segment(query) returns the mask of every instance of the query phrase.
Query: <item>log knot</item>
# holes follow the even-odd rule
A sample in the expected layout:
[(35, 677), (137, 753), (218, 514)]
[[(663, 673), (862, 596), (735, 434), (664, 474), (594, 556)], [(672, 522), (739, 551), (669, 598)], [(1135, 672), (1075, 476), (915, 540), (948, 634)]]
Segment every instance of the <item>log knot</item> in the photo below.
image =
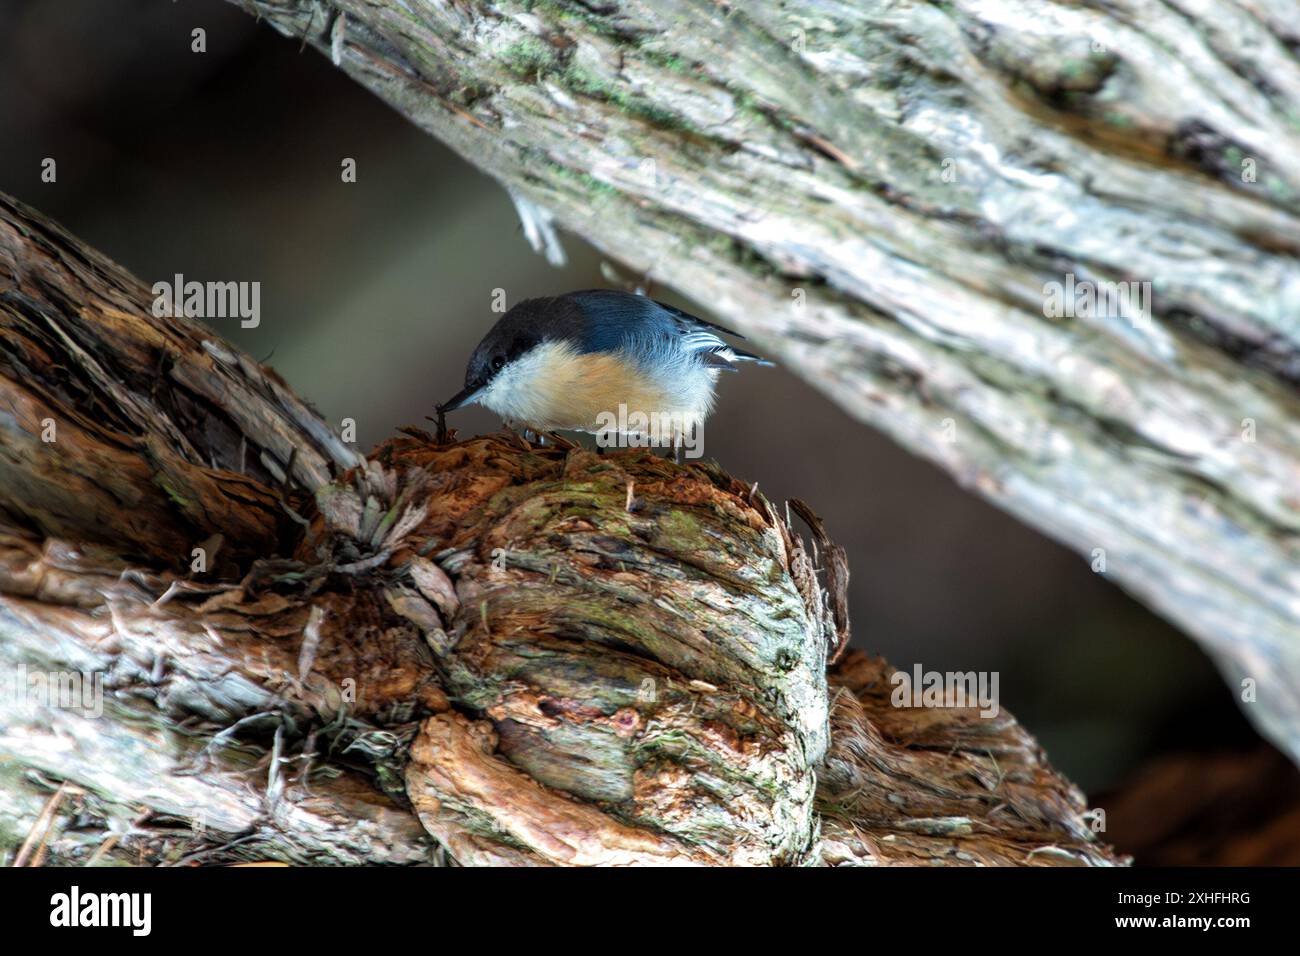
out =
[[(327, 545), (336, 560), (380, 577), (390, 610), (424, 635), (449, 698), (459, 710), (426, 720), (407, 777), (408, 792), (431, 833), (473, 835), (460, 851), (485, 859), (540, 863), (588, 861), (798, 863), (816, 856), (815, 769), (828, 743), (827, 652), (839, 643), (832, 600), (821, 590), (809, 551), (765, 499), (712, 466), (677, 466), (644, 451), (600, 456), (577, 447), (534, 447), (508, 434), (444, 444), (413, 430), (377, 448), (369, 464), (317, 493), (320, 515), (304, 548)], [(589, 820), (558, 845), (553, 840), (578, 807)], [(538, 815), (547, 815), (547, 841), (533, 842)], [(479, 725), (490, 727), (490, 748), (472, 744)]]

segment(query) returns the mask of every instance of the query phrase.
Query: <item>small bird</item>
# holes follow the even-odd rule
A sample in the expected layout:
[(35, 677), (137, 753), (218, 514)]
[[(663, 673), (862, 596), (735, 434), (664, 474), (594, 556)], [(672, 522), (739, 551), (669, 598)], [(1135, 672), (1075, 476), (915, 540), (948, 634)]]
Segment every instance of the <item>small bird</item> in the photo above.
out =
[(741, 335), (644, 296), (612, 290), (585, 290), (552, 297), (527, 299), (508, 311), (481, 340), (468, 361), (464, 388), (438, 408), (443, 413), (477, 402), (502, 416), (509, 423), (521, 425), (537, 433), (564, 430), (651, 438), (641, 444), (672, 444), (676, 450), (685, 435), (699, 428), (713, 407), (715, 384), (720, 371), (734, 371), (739, 361), (774, 364), (728, 344), (718, 334)]

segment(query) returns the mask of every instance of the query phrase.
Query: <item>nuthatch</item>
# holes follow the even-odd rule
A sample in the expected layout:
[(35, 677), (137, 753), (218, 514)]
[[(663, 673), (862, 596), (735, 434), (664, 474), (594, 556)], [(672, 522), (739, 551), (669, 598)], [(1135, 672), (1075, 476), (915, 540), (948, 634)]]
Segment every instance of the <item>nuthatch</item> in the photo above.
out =
[(592, 432), (599, 435), (653, 433), (676, 446), (684, 435), (697, 430), (712, 408), (717, 375), (743, 361), (773, 364), (727, 344), (718, 334), (737, 334), (644, 296), (609, 290), (590, 290), (524, 301), (507, 312), (479, 343), (468, 362), (464, 388), (439, 408), (445, 412), (478, 402), (507, 420), (538, 432), (565, 430)]

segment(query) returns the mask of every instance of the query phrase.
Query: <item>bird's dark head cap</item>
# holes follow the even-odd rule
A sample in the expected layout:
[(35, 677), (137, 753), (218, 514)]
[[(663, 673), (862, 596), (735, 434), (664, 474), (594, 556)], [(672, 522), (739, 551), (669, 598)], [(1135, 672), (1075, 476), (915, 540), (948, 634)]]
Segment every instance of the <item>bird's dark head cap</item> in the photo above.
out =
[(467, 364), (464, 389), (440, 407), (442, 411), (450, 411), (474, 402), (502, 369), (543, 342), (570, 337), (580, 328), (581, 315), (566, 297), (547, 297), (524, 300), (511, 309), (493, 326), (476, 347)]

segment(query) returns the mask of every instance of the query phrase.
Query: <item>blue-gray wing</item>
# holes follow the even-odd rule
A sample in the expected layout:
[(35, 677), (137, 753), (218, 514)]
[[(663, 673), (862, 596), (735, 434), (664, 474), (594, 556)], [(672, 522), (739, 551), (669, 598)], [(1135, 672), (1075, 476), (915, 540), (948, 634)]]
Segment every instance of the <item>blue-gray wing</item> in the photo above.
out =
[(741, 338), (739, 334), (648, 297), (610, 290), (588, 290), (570, 295), (585, 315), (584, 351), (613, 351), (624, 347), (631, 329), (636, 329), (638, 338), (662, 338), (673, 341), (676, 348), (697, 354), (706, 364), (720, 369), (733, 370), (737, 361), (753, 361), (763, 365), (774, 364), (753, 354), (736, 348), (721, 338), (719, 333)]

